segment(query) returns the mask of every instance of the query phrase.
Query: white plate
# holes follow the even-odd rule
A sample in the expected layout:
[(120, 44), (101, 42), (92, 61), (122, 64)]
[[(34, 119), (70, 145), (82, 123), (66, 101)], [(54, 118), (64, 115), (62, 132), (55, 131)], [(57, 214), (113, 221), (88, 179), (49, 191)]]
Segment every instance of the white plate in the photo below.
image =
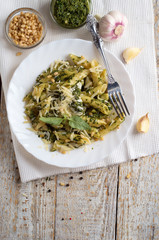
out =
[(24, 124), (24, 105), (23, 98), (32, 88), (35, 83), (36, 78), (42, 71), (47, 69), (51, 63), (58, 59), (66, 59), (69, 53), (72, 53), (78, 55), (84, 55), (89, 60), (96, 58), (102, 65), (102, 60), (97, 50), (92, 42), (76, 39), (65, 39), (63, 40), (51, 42), (39, 48), (33, 52), (26, 58), (22, 62), (16, 70), (10, 83), (7, 98), (7, 111), (10, 124), (13, 131), (18, 140), (26, 150), (37, 158), (49, 164), (61, 167), (69, 167), (73, 168), (77, 167), (86, 166), (98, 162), (113, 152), (126, 137), (131, 125), (134, 113), (135, 100), (133, 87), (129, 75), (125, 69), (124, 65), (110, 52), (106, 51), (112, 73), (115, 78), (120, 84), (124, 94), (125, 99), (131, 114), (121, 125), (119, 130), (110, 132), (109, 134), (105, 136), (104, 141), (98, 141), (88, 146), (88, 151), (86, 152), (82, 149), (74, 150), (64, 155), (57, 152), (52, 153), (47, 150), (42, 141), (35, 133), (27, 129), (31, 127), (29, 123)]

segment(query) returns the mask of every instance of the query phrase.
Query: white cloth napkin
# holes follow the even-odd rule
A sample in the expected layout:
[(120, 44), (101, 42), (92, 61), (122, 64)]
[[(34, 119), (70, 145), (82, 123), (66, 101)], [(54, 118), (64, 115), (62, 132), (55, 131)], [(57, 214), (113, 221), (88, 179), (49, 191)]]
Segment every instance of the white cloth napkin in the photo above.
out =
[[(105, 43), (105, 47), (114, 53), (119, 58), (121, 58), (121, 54), (124, 49), (128, 47), (136, 47), (143, 48), (142, 53), (126, 67), (131, 77), (135, 89), (136, 99), (136, 109), (133, 124), (127, 138), (112, 155), (97, 163), (87, 167), (73, 169), (56, 167), (48, 165), (35, 158), (27, 152), (24, 149), (17, 141), (13, 134), (13, 142), (21, 179), (22, 182), (26, 182), (32, 180), (52, 175), (64, 173), (81, 171), (83, 170), (96, 168), (119, 163), (140, 157), (153, 154), (159, 152), (159, 133), (158, 129), (159, 125), (158, 111), (159, 109), (158, 105), (157, 80), (155, 57), (154, 36), (154, 21), (152, 1), (150, 0), (112, 0), (99, 0), (92, 0), (93, 14), (98, 14), (102, 16), (111, 10), (118, 10), (122, 12), (127, 16), (129, 23), (124, 36), (120, 41), (113, 43)], [(47, 23), (47, 35), (44, 41), (41, 45), (54, 40), (69, 38), (79, 38), (87, 40), (91, 40), (91, 37), (84, 26), (77, 30), (69, 30), (63, 29), (53, 23), (49, 13), (50, 0), (33, 0), (35, 1), (26, 0), (22, 1), (18, 0), (7, 0), (5, 1), (1, 1), (0, 30), (0, 35), (1, 39), (0, 46), (0, 70), (4, 92), (6, 97), (8, 86), (13, 73), (20, 63), (33, 50), (19, 50), (8, 43), (4, 35), (4, 27), (5, 21), (10, 12), (21, 7), (31, 7), (41, 12), (45, 18)], [(138, 134), (135, 129), (136, 120), (149, 111), (150, 123), (150, 131), (146, 134)], [(18, 51), (22, 52), (22, 56), (15, 56)]]

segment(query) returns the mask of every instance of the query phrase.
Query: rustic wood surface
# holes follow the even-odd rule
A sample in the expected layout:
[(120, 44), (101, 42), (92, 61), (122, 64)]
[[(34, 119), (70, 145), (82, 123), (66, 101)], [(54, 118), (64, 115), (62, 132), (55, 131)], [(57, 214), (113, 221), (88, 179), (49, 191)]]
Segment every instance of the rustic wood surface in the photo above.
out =
[[(43, 179), (23, 184), (20, 181), (19, 174), (16, 162), (7, 119), (3, 92), (0, 90), (1, 95), (0, 100), (0, 196), (0, 240), (38, 240), (48, 240), (52, 239), (61, 240), (134, 240), (159, 240), (159, 154), (148, 157), (137, 159), (133, 161), (116, 166), (78, 173), (61, 175)], [(159, 0), (153, 0), (154, 4), (155, 20), (155, 34), (158, 71), (159, 74)]]

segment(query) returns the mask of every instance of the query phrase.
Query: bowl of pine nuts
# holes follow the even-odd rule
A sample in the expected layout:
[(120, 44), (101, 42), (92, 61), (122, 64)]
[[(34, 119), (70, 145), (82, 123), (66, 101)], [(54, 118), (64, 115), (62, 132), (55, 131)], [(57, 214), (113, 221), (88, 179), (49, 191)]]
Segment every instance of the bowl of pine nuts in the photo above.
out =
[(37, 11), (31, 8), (20, 8), (10, 13), (10, 14), (7, 19), (5, 25), (5, 31), (6, 37), (10, 43), (16, 47), (23, 49), (28, 49), (32, 48), (36, 46), (42, 42), (46, 35), (46, 25), (45, 20), (41, 14)]

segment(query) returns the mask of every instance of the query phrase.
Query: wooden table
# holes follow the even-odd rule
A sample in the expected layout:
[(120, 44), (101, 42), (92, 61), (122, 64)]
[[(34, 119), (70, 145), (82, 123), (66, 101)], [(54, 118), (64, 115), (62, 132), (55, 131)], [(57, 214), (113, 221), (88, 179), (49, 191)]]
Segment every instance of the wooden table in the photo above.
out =
[[(6, 112), (3, 93), (1, 90), (0, 131), (0, 240), (29, 240), (33, 239), (46, 240), (54, 239), (59, 240), (113, 240), (117, 239), (122, 240), (159, 240), (159, 154), (148, 157), (138, 159), (119, 165), (95, 170), (72, 174), (66, 174), (43, 179), (23, 184), (20, 181), (19, 174), (13, 148)], [(158, 69), (159, 71), (159, 0), (154, 0), (155, 24), (155, 32), (156, 46)]]

